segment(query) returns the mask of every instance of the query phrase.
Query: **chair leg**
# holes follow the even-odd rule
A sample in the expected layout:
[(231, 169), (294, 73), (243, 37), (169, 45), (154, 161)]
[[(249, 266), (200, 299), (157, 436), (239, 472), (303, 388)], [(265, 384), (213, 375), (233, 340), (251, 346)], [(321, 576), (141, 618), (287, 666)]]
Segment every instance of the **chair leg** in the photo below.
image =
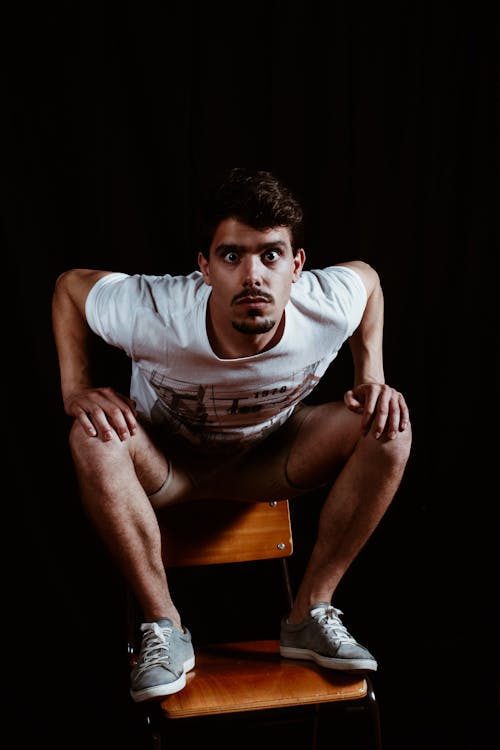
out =
[(162, 741), (160, 733), (157, 731), (153, 731), (151, 735), (152, 742), (151, 743), (151, 750), (162, 750)]
[(375, 750), (382, 750), (382, 742), (381, 725), (380, 712), (377, 700), (375, 694), (372, 681), (368, 675), (365, 676), (367, 683), (368, 689), (367, 693), (368, 707), (370, 715), (372, 727), (373, 727), (373, 741)]
[(162, 740), (162, 735), (160, 727), (160, 722), (155, 719), (151, 712), (146, 712), (146, 716), (145, 716), (151, 742), (151, 750), (162, 750), (163, 743)]
[(318, 744), (319, 729), (320, 715), (320, 707), (317, 703), (314, 707), (314, 711), (312, 723), (311, 750), (317, 750)]

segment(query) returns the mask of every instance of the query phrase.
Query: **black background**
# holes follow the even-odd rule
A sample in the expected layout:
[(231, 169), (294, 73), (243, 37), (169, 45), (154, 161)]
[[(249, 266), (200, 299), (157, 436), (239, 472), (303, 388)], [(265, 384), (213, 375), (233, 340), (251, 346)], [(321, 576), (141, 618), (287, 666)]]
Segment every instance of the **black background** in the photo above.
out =
[[(273, 170), (288, 183), (305, 206), (307, 267), (360, 258), (373, 264), (381, 276), (386, 302), (385, 349), (387, 381), (405, 393), (413, 416), (414, 446), (404, 481), (391, 508), (340, 587), (337, 603), (345, 612), (348, 626), (377, 655), (380, 665), (376, 680), (387, 750), (422, 748), (493, 749), (498, 695), (498, 642), (495, 509), (497, 505), (495, 451), (497, 379), (493, 318), (495, 293), (493, 223), (497, 149), (495, 24), (486, 6), (434, 3), (366, 4), (268, 1), (248, 3), (23, 3), (3, 18), (2, 204), (4, 321), (8, 451), (4, 477), (4, 645), (13, 668), (2, 675), (8, 707), (4, 729), (14, 731), (13, 747), (142, 747), (142, 739), (128, 695), (124, 587), (80, 508), (67, 445), (68, 421), (63, 412), (50, 320), (50, 300), (57, 275), (72, 266), (175, 275), (192, 271), (195, 263), (193, 215), (200, 192), (222, 166), (251, 165)], [(260, 568), (248, 579), (238, 570), (223, 590), (211, 591), (207, 599), (180, 581), (178, 595), (208, 614), (217, 610), (217, 596), (232, 602), (236, 620), (274, 629), (274, 600), (261, 592)], [(293, 504), (299, 539), (293, 562), (297, 576), (306, 556), (321, 498), (312, 496)], [(127, 388), (128, 366), (119, 353), (97, 347), (101, 383)], [(350, 363), (343, 353), (314, 394), (316, 400), (340, 397), (350, 383)]]

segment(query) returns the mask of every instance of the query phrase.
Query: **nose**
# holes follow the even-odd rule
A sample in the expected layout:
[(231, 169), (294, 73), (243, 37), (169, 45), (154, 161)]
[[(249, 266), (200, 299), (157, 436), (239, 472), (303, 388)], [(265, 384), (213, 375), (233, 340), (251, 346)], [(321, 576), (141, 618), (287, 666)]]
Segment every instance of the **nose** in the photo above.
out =
[(262, 282), (262, 271), (263, 265), (259, 255), (247, 254), (244, 258), (242, 265), (243, 281), (243, 286), (260, 286)]

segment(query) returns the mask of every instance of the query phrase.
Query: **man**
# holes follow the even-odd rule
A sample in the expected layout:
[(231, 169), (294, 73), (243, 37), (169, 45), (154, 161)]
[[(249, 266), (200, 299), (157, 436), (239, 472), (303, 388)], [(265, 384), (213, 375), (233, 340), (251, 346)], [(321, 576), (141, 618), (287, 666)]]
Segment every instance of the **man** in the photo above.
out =
[[(144, 619), (139, 663), (131, 672), (131, 697), (138, 702), (180, 691), (195, 660), (191, 638), (171, 597), (161, 555), (161, 536), (155, 512), (169, 504), (216, 497), (243, 500), (291, 498), (320, 487), (328, 488), (320, 519), (317, 538), (291, 611), (281, 620), (281, 656), (312, 660), (326, 668), (360, 671), (377, 669), (375, 658), (350, 635), (331, 601), (337, 585), (378, 524), (398, 489), (412, 445), (408, 410), (403, 396), (384, 382), (382, 347), (383, 329), (383, 294), (377, 273), (363, 261), (351, 261), (315, 271), (304, 271), (305, 253), (301, 243), (302, 208), (288, 190), (269, 172), (231, 169), (206, 203), (203, 218), (204, 239), (198, 257), (199, 270), (185, 276), (148, 276), (79, 269), (68, 270), (57, 279), (53, 302), (54, 334), (60, 362), (62, 395), (66, 412), (74, 418), (69, 441), (85, 509), (140, 603)], [(88, 343), (93, 332), (113, 346), (122, 348), (132, 360), (130, 397), (91, 383)], [(303, 403), (347, 340), (353, 356), (354, 384), (342, 401), (313, 406)]]

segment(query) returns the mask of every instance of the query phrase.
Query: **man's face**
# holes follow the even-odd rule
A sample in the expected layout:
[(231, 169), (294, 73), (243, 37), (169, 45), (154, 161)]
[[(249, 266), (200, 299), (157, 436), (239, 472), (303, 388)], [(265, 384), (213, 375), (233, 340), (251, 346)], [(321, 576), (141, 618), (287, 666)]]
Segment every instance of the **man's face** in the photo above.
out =
[(212, 287), (210, 310), (213, 325), (219, 333), (229, 332), (229, 327), (241, 334), (256, 336), (274, 331), (282, 318), (284, 309), (290, 295), (291, 286), (299, 277), (305, 258), (304, 250), (299, 250), (294, 257), (292, 250), (289, 231), (286, 227), (278, 227), (266, 231), (256, 230), (231, 218), (222, 221), (217, 228), (210, 247), (208, 261), (200, 252), (198, 260), (205, 282)]

